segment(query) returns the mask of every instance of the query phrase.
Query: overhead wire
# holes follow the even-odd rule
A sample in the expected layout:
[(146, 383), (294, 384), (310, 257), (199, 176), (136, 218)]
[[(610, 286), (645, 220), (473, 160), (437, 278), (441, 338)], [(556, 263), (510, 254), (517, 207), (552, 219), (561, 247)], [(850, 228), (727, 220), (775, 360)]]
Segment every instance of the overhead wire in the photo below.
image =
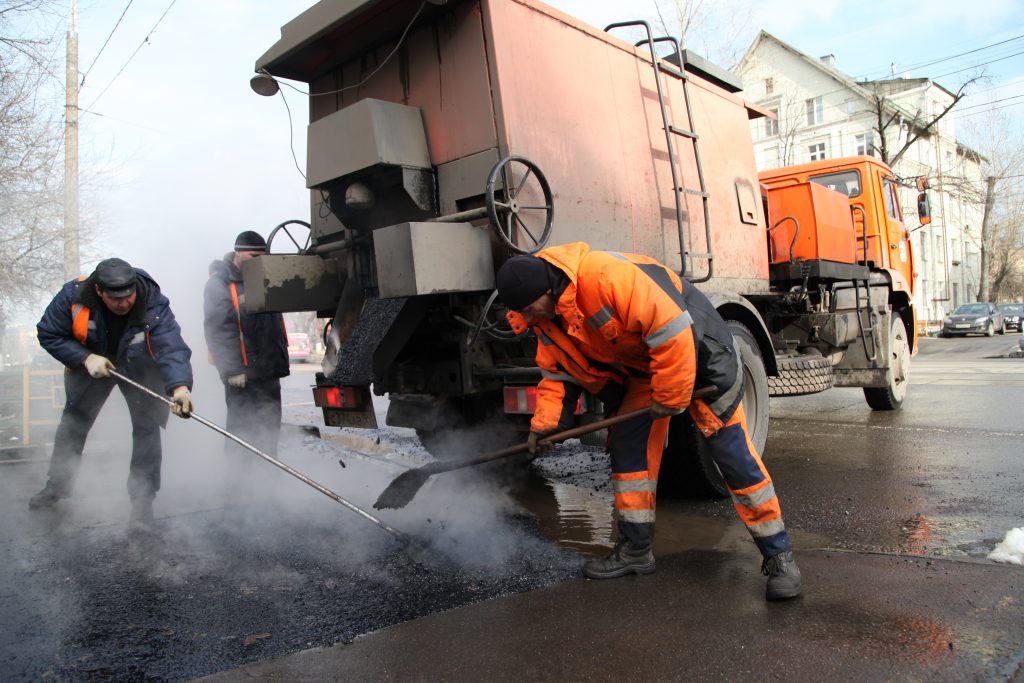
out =
[(84, 87), (87, 77), (89, 73), (110, 41), (134, 0), (128, 0), (128, 3), (113, 27), (89, 66), (82, 75), (79, 87)]
[(149, 43), (149, 39), (158, 27), (177, 0), (172, 0), (167, 7), (139, 45), (124, 64), (107, 85), (93, 101), (88, 105), (87, 109), (92, 109), (98, 101), (113, 84), (125, 69), (131, 62), (142, 47)]

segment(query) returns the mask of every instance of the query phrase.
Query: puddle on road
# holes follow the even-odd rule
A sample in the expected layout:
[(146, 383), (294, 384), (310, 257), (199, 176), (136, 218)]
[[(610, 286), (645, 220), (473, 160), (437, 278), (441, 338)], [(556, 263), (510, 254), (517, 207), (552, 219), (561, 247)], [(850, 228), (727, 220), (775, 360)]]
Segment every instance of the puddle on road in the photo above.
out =
[[(527, 484), (513, 492), (514, 497), (537, 518), (541, 533), (550, 541), (588, 555), (600, 555), (613, 545), (614, 531), (613, 503), (610, 491), (596, 491), (588, 487), (551, 480), (534, 474)], [(672, 554), (690, 550), (713, 550), (727, 552), (752, 551), (754, 546), (748, 533), (737, 518), (722, 519), (713, 518), (688, 511), (686, 501), (667, 500), (658, 503), (655, 549), (658, 554)]]

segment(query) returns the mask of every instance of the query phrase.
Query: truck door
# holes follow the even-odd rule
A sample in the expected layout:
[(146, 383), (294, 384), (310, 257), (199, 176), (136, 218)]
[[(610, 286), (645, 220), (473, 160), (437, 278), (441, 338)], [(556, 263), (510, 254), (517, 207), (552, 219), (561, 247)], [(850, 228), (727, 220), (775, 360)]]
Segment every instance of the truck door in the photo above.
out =
[(886, 246), (883, 250), (888, 252), (888, 267), (902, 274), (905, 281), (909, 286), (912, 281), (912, 258), (907, 231), (902, 214), (897, 185), (893, 178), (881, 177), (881, 183), (885, 208), (885, 234), (879, 237), (885, 241)]

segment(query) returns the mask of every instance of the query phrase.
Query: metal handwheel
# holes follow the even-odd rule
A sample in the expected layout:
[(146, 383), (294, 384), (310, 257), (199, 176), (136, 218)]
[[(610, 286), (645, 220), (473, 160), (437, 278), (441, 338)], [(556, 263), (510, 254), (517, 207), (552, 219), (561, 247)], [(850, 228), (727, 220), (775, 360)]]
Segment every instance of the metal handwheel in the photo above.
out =
[[(302, 254), (309, 250), (311, 235), (311, 227), (309, 223), (301, 220), (288, 220), (277, 225), (270, 233), (267, 239), (267, 253), (273, 253), (273, 246), (275, 238), (282, 232), (287, 238), (291, 245), (286, 244), (283, 251), (276, 253), (292, 253), (290, 248), (294, 245), (295, 253)], [(288, 228), (289, 225), (293, 225), (302, 226), (299, 228)]]
[[(553, 203), (551, 190), (546, 177), (532, 161), (522, 156), (511, 155), (498, 162), (492, 169), (487, 182), (485, 196), (487, 214), (494, 229), (503, 242), (513, 251), (524, 254), (534, 253), (545, 246), (550, 236), (553, 219)], [(500, 175), (501, 187), (495, 187)]]

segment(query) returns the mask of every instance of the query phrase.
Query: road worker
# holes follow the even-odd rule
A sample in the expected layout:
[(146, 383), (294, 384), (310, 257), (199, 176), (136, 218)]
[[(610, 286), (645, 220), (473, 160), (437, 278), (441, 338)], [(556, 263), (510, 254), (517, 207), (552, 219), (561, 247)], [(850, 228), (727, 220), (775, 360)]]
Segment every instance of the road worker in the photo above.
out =
[[(801, 593), (801, 578), (771, 479), (748, 437), (742, 401), (744, 379), (739, 356), (727, 324), (702, 292), (657, 261), (641, 255), (591, 250), (588, 244), (578, 242), (544, 249), (535, 255), (513, 256), (497, 273), (498, 294), (510, 311), (508, 318), (517, 333), (531, 327), (538, 339), (536, 361), (542, 373), (529, 439), (530, 453), (538, 453), (541, 437), (567, 427), (583, 389), (598, 397), (610, 413), (625, 413), (649, 406), (650, 412), (609, 429), (609, 446), (618, 534), (616, 546), (606, 558), (589, 560), (582, 571), (589, 578), (599, 579), (654, 572), (653, 544), (657, 479), (670, 418), (687, 410), (729, 486), (736, 510), (763, 556), (762, 571), (768, 578), (766, 597), (770, 600), (792, 599)], [(695, 387), (713, 386), (717, 390), (705, 400), (689, 400)]]
[(191, 354), (166, 297), (148, 273), (114, 257), (100, 262), (90, 276), (67, 282), (47, 307), (37, 326), (39, 344), (66, 367), (65, 380), (66, 403), (55, 435), (48, 481), (44, 489), (30, 499), (30, 508), (49, 508), (70, 494), (87, 435), (112, 389), (117, 385), (128, 404), (132, 425), (133, 446), (127, 487), (132, 502), (130, 524), (134, 527), (148, 527), (153, 519), (153, 500), (159, 488), (162, 457), (160, 428), (166, 426), (168, 412), (167, 405), (110, 375), (111, 368), (156, 392), (171, 396), (173, 414), (188, 419), (193, 408)]
[[(248, 260), (266, 254), (266, 241), (256, 231), (244, 231), (237, 236), (233, 250), (210, 264), (210, 276), (204, 290), (204, 330), (211, 361), (216, 367), (224, 384), (226, 408), (226, 429), (271, 455), (276, 454), (282, 417), (280, 378), (290, 374), (286, 330), (282, 315), (276, 312), (253, 313), (246, 308), (241, 266)], [(240, 446), (228, 440), (225, 451), (237, 454), (236, 458), (249, 458)]]

